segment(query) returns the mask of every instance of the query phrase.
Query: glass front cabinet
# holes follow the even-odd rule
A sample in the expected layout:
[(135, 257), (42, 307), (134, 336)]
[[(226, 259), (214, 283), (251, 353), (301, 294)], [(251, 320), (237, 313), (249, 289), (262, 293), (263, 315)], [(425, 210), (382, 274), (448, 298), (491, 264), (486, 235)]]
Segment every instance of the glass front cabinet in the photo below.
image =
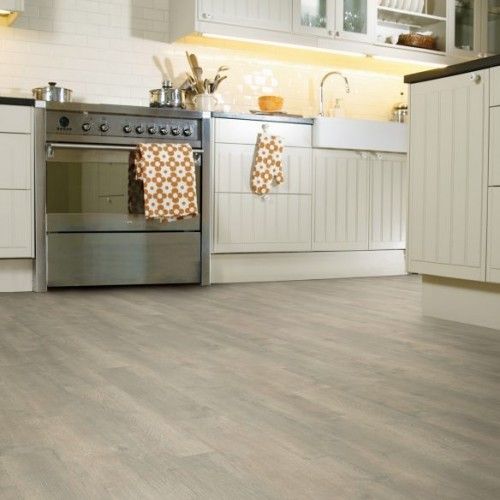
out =
[(336, 0), (336, 37), (347, 40), (372, 41), (375, 25), (377, 1), (372, 0)]
[(296, 33), (309, 34), (326, 37), (333, 36), (335, 23), (335, 0), (307, 0), (294, 0), (294, 30)]
[(483, 10), (481, 15), (482, 23), (482, 51), (484, 54), (491, 55), (500, 54), (500, 0), (484, 0), (482, 7)]

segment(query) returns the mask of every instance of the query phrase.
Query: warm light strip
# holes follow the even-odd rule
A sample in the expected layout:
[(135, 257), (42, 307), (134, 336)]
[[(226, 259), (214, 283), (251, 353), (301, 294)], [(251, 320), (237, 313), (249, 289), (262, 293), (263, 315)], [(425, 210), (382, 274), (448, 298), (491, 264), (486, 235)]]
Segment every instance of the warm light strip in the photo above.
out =
[(446, 64), (429, 62), (426, 62), (418, 60), (406, 60), (408, 59), (403, 60), (398, 58), (386, 56), (382, 56), (374, 55), (372, 57), (375, 59), (393, 62), (397, 62), (401, 63), (402, 62), (414, 65), (418, 65), (438, 68), (442, 68), (447, 66)]
[(226, 40), (265, 45), (279, 46), (289, 48), (293, 48), (305, 50), (310, 50), (320, 52), (329, 53), (354, 57), (367, 57), (367, 54), (362, 53), (358, 52), (354, 52), (332, 49), (326, 49), (320, 48), (280, 42), (256, 40), (255, 39), (229, 36), (213, 34), (203, 33), (202, 36), (206, 38), (209, 38)]
[(0, 10), (0, 15), (9, 15), (13, 13), (10, 11), (4, 10)]

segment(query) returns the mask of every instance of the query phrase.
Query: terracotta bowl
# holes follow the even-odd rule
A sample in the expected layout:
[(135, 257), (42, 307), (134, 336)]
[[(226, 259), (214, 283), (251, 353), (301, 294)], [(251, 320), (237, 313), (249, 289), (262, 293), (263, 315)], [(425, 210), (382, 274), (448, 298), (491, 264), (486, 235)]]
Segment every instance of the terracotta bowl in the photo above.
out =
[(258, 98), (258, 102), (260, 110), (264, 112), (280, 112), (283, 108), (284, 101), (283, 97), (277, 96), (262, 96)]

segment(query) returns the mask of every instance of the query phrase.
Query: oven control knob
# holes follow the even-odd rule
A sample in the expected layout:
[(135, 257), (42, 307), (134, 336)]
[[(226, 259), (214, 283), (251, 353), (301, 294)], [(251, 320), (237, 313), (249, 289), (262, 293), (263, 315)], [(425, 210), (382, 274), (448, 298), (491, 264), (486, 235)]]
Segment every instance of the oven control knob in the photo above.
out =
[(105, 133), (109, 131), (109, 125), (106, 123), (102, 123), (100, 126), (100, 130)]
[(132, 132), (132, 127), (129, 125), (124, 125), (123, 130), (124, 133), (128, 134)]
[(141, 125), (140, 125), (136, 127), (135, 130), (137, 134), (143, 134), (144, 132), (144, 127)]
[(181, 129), (178, 127), (172, 127), (171, 130), (172, 135), (177, 136), (181, 134)]
[(163, 135), (168, 135), (168, 128), (166, 127), (161, 127), (160, 130), (160, 134)]
[(82, 130), (85, 132), (89, 132), (91, 129), (91, 124), (87, 122), (82, 124)]
[(184, 136), (188, 137), (192, 135), (193, 134), (193, 130), (192, 127), (188, 126), (183, 129), (183, 132)]
[(148, 129), (148, 133), (152, 135), (156, 134), (158, 131), (156, 126), (150, 126)]

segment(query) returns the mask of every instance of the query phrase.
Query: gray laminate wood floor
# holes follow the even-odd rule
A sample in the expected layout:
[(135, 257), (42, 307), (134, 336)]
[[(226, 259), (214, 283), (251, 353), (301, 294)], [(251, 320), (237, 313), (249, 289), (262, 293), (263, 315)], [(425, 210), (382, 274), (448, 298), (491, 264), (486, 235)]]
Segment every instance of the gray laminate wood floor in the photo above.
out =
[(46, 294), (0, 295), (0, 499), (11, 499), (306, 499), (500, 499), (500, 332), (420, 317), (420, 284), (416, 277), (387, 278), (199, 287), (137, 288), (57, 291)]

